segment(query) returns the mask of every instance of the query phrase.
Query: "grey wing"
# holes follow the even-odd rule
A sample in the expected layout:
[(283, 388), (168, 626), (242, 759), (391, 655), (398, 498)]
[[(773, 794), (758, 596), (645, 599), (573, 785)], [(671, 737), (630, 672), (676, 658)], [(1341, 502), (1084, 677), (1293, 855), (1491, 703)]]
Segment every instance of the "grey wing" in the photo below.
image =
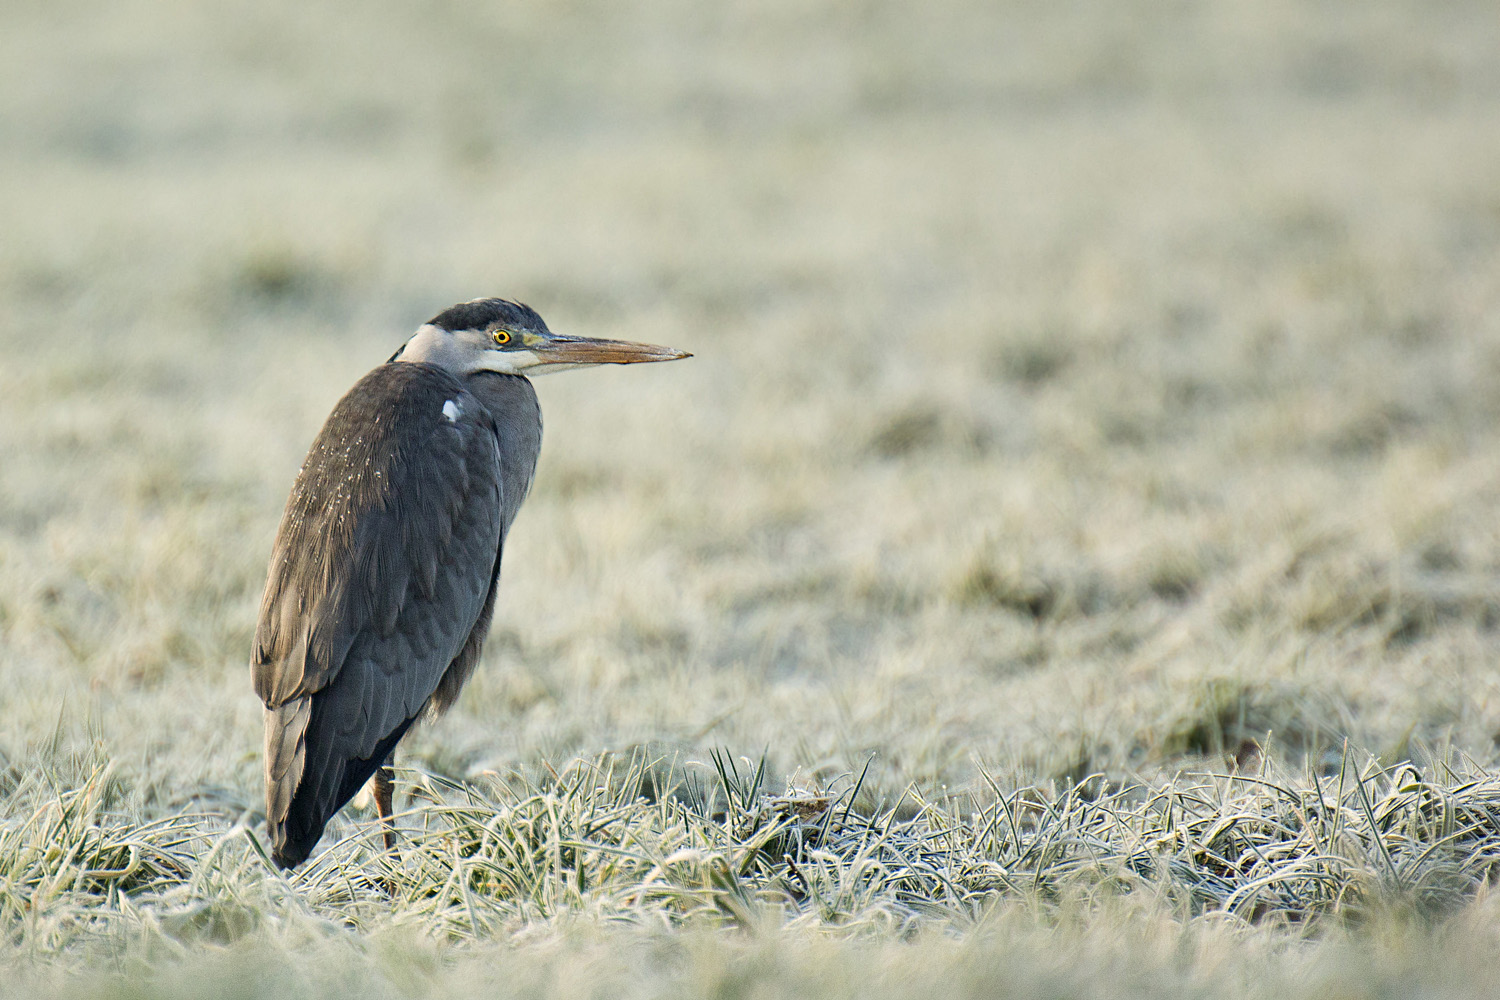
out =
[(266, 705), (266, 767), (268, 823), (277, 862), (294, 866), (312, 850), (327, 821), (372, 774), (426, 705), (448, 668), (471, 642), (498, 571), (503, 504), (499, 446), (489, 413), (450, 376), (426, 365), (394, 364), (374, 370), (342, 399), (319, 434), (295, 483), (276, 542), (256, 639), (253, 672), (256, 690)]

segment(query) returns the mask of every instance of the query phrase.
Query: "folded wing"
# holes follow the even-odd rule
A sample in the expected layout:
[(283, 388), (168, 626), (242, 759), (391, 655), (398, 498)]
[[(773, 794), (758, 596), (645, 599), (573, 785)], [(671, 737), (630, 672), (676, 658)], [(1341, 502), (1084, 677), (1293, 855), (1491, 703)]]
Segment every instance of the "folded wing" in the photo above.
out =
[(287, 867), (301, 862), (320, 838), (326, 822), (372, 775), (430, 700), (455, 658), (477, 656), (477, 645), (466, 646), (489, 605), (499, 563), (504, 502), (499, 444), (491, 414), (450, 374), (425, 364), (399, 363), (382, 365), (356, 384), (334, 409), (310, 450), (290, 495), (275, 543), (252, 656), (254, 687), (266, 706), (267, 819), (276, 860)]

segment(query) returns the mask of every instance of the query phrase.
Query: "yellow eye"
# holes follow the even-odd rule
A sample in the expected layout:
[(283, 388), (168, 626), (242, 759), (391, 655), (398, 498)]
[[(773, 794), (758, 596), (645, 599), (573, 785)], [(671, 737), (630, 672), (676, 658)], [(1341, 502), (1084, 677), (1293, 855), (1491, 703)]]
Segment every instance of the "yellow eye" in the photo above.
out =
[(501, 346), (507, 345), (511, 340), (511, 335), (508, 331), (502, 330), (497, 330), (492, 333), (492, 338), (495, 344)]

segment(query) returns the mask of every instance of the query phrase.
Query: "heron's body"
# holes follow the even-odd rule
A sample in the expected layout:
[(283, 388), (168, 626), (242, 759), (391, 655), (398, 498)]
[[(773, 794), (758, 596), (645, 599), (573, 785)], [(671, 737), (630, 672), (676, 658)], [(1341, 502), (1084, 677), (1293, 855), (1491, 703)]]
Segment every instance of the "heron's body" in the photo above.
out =
[[(319, 841), (327, 821), (389, 760), (395, 746), (424, 711), (441, 712), (451, 705), (476, 664), (495, 606), (504, 541), (530, 487), (540, 449), (541, 417), (534, 389), (526, 377), (498, 369), (598, 363), (610, 342), (554, 339), (533, 311), (502, 300), (481, 300), (449, 310), (424, 327), (395, 358), (366, 375), (336, 405), (308, 453), (290, 494), (275, 542), (252, 655), (253, 686), (265, 704), (265, 762), (268, 827), (275, 861), (288, 868), (303, 861)], [(513, 327), (518, 345), (509, 351), (473, 351), (473, 330), (510, 342)], [(516, 364), (524, 344), (562, 360)], [(677, 352), (628, 360), (665, 360)]]

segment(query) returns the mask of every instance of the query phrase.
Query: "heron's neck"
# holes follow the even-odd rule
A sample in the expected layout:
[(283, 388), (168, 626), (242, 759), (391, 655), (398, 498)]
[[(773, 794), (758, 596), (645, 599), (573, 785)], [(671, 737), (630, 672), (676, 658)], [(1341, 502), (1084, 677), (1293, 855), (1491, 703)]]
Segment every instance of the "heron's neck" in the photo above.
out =
[(541, 445), (542, 421), (535, 389), (526, 377), (485, 371), (464, 377), (465, 388), (491, 413), (500, 441), (500, 453), (505, 511), (502, 530), (506, 533), (531, 486)]
[(457, 346), (452, 335), (428, 323), (421, 327), (392, 358), (392, 362), (426, 363), (452, 371), (460, 369)]

